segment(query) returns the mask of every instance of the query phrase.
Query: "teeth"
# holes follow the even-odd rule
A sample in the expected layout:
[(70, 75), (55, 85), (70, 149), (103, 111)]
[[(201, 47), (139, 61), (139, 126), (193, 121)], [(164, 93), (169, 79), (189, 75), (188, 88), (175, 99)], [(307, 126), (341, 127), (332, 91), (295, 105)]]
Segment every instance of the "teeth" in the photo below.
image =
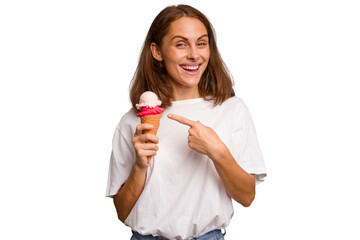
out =
[(190, 70), (197, 70), (199, 67), (199, 65), (195, 65), (197, 66), (182, 66), (183, 69)]

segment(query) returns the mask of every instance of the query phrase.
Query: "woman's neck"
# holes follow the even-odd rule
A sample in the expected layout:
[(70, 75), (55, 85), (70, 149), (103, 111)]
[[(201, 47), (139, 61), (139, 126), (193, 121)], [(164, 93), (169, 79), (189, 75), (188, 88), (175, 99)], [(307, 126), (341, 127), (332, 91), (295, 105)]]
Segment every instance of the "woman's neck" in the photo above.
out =
[(191, 99), (200, 98), (200, 95), (197, 87), (195, 88), (174, 88), (173, 93), (173, 101), (177, 101)]

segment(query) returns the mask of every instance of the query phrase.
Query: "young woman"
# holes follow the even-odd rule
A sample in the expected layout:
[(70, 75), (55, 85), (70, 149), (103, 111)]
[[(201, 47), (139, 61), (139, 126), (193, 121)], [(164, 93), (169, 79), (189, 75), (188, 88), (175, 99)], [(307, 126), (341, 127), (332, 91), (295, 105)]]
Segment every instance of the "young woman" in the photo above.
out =
[[(113, 197), (119, 219), (132, 229), (133, 233), (132, 239), (224, 239), (222, 231), (228, 225), (233, 214), (232, 199), (246, 207), (250, 206), (255, 196), (255, 186), (257, 181), (261, 181), (267, 175), (251, 117), (246, 106), (234, 93), (231, 79), (218, 51), (211, 24), (201, 12), (187, 5), (166, 7), (153, 21), (146, 38), (135, 75), (131, 85), (130, 96), (133, 108), (123, 116), (115, 131), (108, 179), (107, 196)], [(162, 116), (157, 136), (142, 132), (153, 127), (148, 124), (140, 124), (135, 105), (139, 100), (140, 95), (146, 91), (152, 91), (157, 94), (165, 110)], [(147, 164), (147, 156), (152, 156), (151, 162)]]

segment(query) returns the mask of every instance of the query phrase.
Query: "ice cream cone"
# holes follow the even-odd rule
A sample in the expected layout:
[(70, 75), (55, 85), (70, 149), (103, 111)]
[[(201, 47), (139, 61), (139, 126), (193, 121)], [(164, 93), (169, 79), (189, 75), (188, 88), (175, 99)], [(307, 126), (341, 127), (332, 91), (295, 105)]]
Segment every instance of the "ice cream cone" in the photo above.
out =
[[(157, 114), (155, 115), (150, 115), (141, 117), (141, 123), (147, 123), (153, 125), (153, 128), (149, 130), (145, 130), (144, 133), (150, 133), (154, 135), (156, 135), (159, 127), (161, 114)], [(147, 162), (149, 165), (151, 158), (151, 156), (148, 156), (147, 158)]]

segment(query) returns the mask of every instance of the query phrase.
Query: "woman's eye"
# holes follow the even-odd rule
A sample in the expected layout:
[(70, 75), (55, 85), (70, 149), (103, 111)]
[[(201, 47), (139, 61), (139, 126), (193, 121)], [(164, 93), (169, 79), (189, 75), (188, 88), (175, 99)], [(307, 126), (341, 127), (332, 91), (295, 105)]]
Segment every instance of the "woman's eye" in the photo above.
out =
[(185, 43), (178, 43), (177, 42), (176, 47), (184, 47), (185, 45)]
[(205, 42), (199, 42), (198, 45), (201, 46), (206, 46), (208, 44)]

